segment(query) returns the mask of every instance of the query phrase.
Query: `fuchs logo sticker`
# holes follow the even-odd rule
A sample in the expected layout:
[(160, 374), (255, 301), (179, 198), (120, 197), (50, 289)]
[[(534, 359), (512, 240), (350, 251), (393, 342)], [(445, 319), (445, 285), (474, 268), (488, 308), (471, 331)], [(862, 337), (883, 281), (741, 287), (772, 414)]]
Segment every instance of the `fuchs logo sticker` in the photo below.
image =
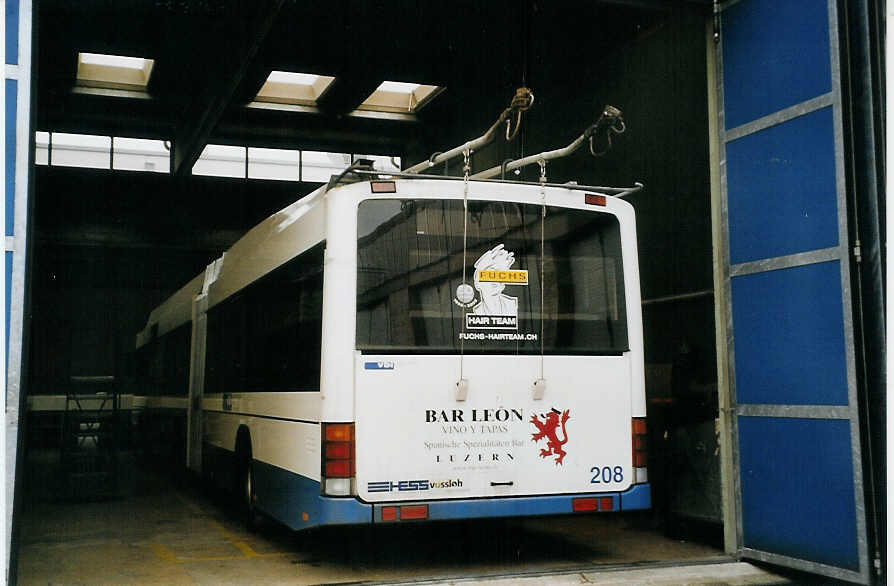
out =
[[(567, 443), (568, 439), (566, 424), (570, 417), (570, 412), (567, 408), (562, 413), (553, 407), (550, 412), (545, 415), (532, 415), (530, 422), (537, 428), (537, 432), (532, 434), (532, 439), (536, 443), (543, 439), (547, 440), (545, 449), (540, 449), (540, 458), (555, 456), (555, 465), (561, 465), (567, 452), (562, 447)], [(563, 439), (559, 440), (558, 429), (560, 425)]]
[(465, 283), (460, 285), (457, 289), (454, 301), (459, 306), (472, 309), (465, 315), (466, 328), (481, 330), (518, 330), (518, 298), (502, 293), (507, 285), (528, 285), (528, 270), (514, 270), (510, 268), (515, 262), (514, 252), (506, 251), (503, 244), (499, 244), (480, 256), (474, 264), (473, 287)]

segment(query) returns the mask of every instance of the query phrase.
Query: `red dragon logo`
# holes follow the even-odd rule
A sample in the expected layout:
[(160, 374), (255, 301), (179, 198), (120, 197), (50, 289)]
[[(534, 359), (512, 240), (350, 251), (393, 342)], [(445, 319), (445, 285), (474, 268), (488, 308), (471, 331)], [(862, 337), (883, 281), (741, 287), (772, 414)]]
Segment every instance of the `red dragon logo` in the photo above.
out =
[[(541, 449), (540, 454), (540, 458), (545, 458), (551, 455), (556, 455), (555, 461), (556, 465), (562, 464), (566, 453), (561, 447), (568, 442), (568, 438), (566, 428), (566, 423), (570, 417), (568, 408), (561, 413), (561, 423), (560, 420), (560, 412), (554, 408), (544, 417), (542, 422), (537, 415), (532, 415), (531, 420), (539, 432), (532, 434), (533, 441), (537, 442), (544, 438), (547, 438), (547, 449)], [(563, 436), (563, 440), (559, 441), (557, 432), (560, 422)]]

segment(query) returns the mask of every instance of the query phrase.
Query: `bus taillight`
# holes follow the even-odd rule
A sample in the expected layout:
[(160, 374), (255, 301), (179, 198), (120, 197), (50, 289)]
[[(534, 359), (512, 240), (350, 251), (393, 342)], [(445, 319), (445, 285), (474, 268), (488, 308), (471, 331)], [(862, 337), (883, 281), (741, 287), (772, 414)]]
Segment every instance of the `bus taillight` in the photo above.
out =
[(638, 484), (648, 482), (647, 467), (647, 437), (646, 418), (632, 418), (632, 450), (634, 474), (634, 483)]
[(353, 423), (323, 423), (321, 427), (322, 439), (322, 466), (323, 488), (324, 494), (343, 496), (350, 495), (352, 482), (355, 475), (355, 436)]

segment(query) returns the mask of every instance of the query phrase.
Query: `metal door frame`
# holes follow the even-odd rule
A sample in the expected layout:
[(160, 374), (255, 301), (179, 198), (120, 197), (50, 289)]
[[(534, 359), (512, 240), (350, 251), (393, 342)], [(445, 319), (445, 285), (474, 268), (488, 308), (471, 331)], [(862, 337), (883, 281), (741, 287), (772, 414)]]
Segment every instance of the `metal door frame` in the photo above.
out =
[[(709, 83), (713, 82), (708, 100), (716, 105), (709, 124), (711, 135), (709, 139), (717, 154), (712, 157), (712, 192), (719, 188), (719, 197), (712, 195), (712, 214), (721, 221), (714, 229), (715, 280), (718, 352), (718, 367), (721, 415), (721, 445), (727, 444), (730, 460), (723, 473), (724, 496), (733, 500), (724, 505), (725, 542), (727, 551), (735, 551), (738, 558), (748, 558), (836, 578), (869, 584), (868, 550), (862, 469), (859, 410), (857, 397), (854, 330), (850, 276), (850, 250), (844, 153), (838, 10), (836, 0), (827, 0), (831, 67), (831, 91), (726, 131), (724, 107), (722, 17), (723, 10), (744, 0), (733, 0), (715, 6), (714, 38), (708, 41)], [(854, 490), (859, 572), (821, 563), (744, 547), (744, 540), (738, 418), (749, 416), (849, 420)], [(833, 260), (839, 261), (841, 283), (848, 406), (737, 404), (736, 393), (734, 334), (731, 289), (732, 277), (803, 266)], [(729, 219), (726, 144), (733, 141), (830, 106), (833, 111), (834, 143), (839, 246), (731, 265), (729, 247)], [(728, 526), (733, 519), (736, 525), (734, 537)]]

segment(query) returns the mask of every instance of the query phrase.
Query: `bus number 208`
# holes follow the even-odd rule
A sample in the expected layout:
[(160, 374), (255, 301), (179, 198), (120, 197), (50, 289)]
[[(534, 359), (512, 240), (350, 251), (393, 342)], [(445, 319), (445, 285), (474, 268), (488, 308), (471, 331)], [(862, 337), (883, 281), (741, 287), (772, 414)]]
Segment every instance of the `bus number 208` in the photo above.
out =
[(616, 466), (612, 467), (608, 466), (602, 467), (596, 466), (591, 468), (590, 472), (594, 474), (591, 479), (591, 483), (619, 483), (624, 481), (623, 468), (620, 466)]

